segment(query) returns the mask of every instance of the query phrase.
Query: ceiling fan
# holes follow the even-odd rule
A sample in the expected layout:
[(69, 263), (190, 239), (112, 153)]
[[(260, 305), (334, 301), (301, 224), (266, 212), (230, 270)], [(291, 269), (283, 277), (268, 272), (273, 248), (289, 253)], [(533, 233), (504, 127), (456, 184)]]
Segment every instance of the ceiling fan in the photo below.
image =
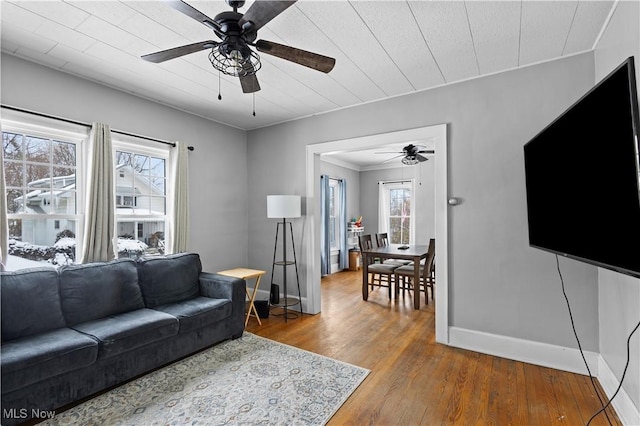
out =
[(406, 165), (414, 165), (423, 162), (428, 161), (428, 158), (420, 154), (433, 154), (436, 152), (433, 150), (427, 150), (426, 147), (417, 145), (409, 144), (403, 148), (403, 152), (376, 152), (376, 154), (384, 154), (395, 153), (400, 155), (398, 155), (382, 162), (385, 163), (389, 162), (399, 157), (403, 157), (401, 162)]
[(257, 51), (274, 56), (326, 73), (330, 72), (335, 64), (336, 59), (288, 46), (265, 40), (256, 40), (258, 30), (293, 4), (297, 0), (256, 0), (243, 15), (236, 10), (244, 5), (245, 0), (225, 0), (228, 5), (232, 7), (234, 11), (224, 11), (211, 18), (181, 0), (164, 0), (168, 5), (203, 24), (212, 30), (221, 41), (208, 40), (161, 51), (141, 56), (143, 60), (158, 63), (200, 51), (210, 49), (209, 58), (214, 68), (227, 75), (238, 77), (244, 93), (255, 93), (261, 89), (255, 74), (261, 66), (259, 55), (249, 47), (254, 47)]

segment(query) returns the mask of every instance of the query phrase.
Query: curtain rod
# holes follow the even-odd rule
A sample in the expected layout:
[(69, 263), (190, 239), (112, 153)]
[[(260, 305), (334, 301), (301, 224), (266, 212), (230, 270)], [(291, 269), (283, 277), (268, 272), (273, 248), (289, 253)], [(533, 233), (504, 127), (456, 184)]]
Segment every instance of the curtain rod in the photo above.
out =
[(413, 181), (411, 180), (396, 180), (394, 181), (381, 181), (377, 183), (382, 184), (388, 184), (405, 183), (410, 183)]
[[(53, 119), (71, 124), (77, 125), (89, 128), (93, 126), (90, 124), (46, 114), (24, 109), (10, 106), (2, 104), (1, 106), (2, 108), (22, 113), (26, 113), (44, 118)], [(146, 140), (160, 143), (168, 145), (175, 147), (176, 143), (167, 141), (144, 136), (139, 135), (117, 130), (111, 130), (112, 133), (114, 133), (126, 136), (134, 137)], [(190, 151), (194, 151), (194, 146), (189, 146), (186, 148)]]

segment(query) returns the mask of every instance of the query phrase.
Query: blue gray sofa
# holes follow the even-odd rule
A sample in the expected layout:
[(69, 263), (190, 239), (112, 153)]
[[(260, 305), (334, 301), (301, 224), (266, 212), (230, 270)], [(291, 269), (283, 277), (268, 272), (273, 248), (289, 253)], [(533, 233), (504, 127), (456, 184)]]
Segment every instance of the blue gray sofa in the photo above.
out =
[(2, 425), (10, 425), (25, 421), (40, 412), (57, 409), (219, 342), (240, 337), (244, 331), (245, 281), (216, 274), (203, 273), (199, 255), (192, 253), (137, 260), (125, 259), (108, 262), (64, 266), (59, 269), (39, 268), (1, 273), (1, 343), (0, 350)]

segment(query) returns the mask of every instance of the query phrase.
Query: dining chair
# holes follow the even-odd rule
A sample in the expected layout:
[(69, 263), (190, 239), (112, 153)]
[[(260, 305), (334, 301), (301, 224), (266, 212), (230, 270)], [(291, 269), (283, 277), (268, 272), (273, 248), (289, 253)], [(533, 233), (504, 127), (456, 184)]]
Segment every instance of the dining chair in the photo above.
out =
[[(384, 287), (388, 288), (388, 292), (389, 298), (391, 298), (394, 279), (394, 270), (399, 267), (396, 265), (370, 262), (367, 266), (368, 267), (368, 271), (371, 275), (371, 280), (367, 279), (367, 285), (369, 285), (372, 291), (376, 287)], [(361, 251), (364, 251), (373, 249), (372, 239), (370, 234), (365, 234), (358, 237), (360, 247)]]
[(425, 304), (428, 304), (428, 289), (431, 289), (431, 298), (434, 299), (435, 271), (434, 261), (435, 257), (435, 239), (430, 239), (426, 260), (419, 270), (420, 275), (418, 284), (412, 283), (411, 279), (414, 275), (414, 265), (406, 265), (395, 269), (394, 273), (396, 280), (399, 284), (396, 287), (396, 296), (398, 293), (398, 289), (419, 291), (424, 290), (425, 296)]
[[(378, 247), (384, 247), (389, 245), (388, 233), (376, 233), (376, 242)], [(382, 264), (389, 264), (401, 266), (411, 263), (412, 262), (408, 260), (396, 259), (386, 259), (382, 260)]]

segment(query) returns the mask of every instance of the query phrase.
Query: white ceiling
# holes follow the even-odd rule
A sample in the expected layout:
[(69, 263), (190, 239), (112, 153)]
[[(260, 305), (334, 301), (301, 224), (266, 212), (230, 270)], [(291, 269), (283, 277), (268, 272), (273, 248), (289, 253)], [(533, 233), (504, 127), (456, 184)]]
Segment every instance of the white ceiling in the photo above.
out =
[[(403, 167), (413, 167), (411, 166), (404, 166), (401, 162), (403, 156), (403, 148), (409, 144), (417, 146), (422, 150), (435, 150), (435, 139), (411, 141), (382, 145), (373, 149), (350, 151), (345, 144), (345, 150), (341, 151), (321, 154), (321, 160), (358, 171), (364, 171)], [(432, 160), (434, 154), (420, 154), (428, 159), (427, 161)]]
[[(289, 45), (336, 58), (336, 66), (331, 73), (325, 74), (264, 54), (258, 76), (262, 90), (255, 95), (256, 117), (252, 116), (253, 95), (243, 94), (237, 78), (223, 76), (221, 80), (222, 101), (217, 100), (219, 75), (209, 63), (206, 52), (199, 52), (157, 65), (140, 59), (141, 55), (182, 45), (216, 38), (210, 29), (159, 1), (3, 1), (1, 5), (1, 47), (3, 51), (220, 122), (248, 130), (454, 82), (591, 50), (615, 5), (615, 1), (329, 1), (301, 0), (259, 30), (258, 38)], [(188, 3), (210, 17), (230, 8), (222, 1), (194, 1)], [(253, 2), (248, 0), (240, 12), (245, 12)]]

